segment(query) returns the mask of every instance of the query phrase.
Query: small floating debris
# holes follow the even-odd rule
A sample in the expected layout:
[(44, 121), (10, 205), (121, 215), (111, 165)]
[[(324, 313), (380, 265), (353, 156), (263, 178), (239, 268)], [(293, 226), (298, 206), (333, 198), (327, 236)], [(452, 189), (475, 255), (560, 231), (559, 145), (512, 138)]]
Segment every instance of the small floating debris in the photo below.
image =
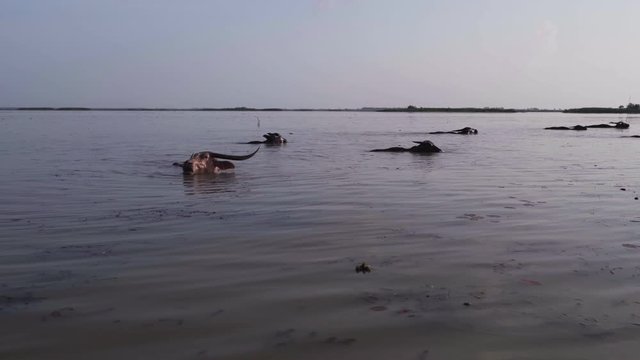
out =
[(350, 345), (357, 341), (356, 340), (355, 338), (350, 338), (340, 339), (334, 336), (324, 339), (324, 343), (327, 344), (347, 345)]
[(521, 282), (524, 284), (532, 286), (541, 286), (542, 284), (542, 283), (536, 280), (528, 279), (521, 279)]
[(69, 314), (69, 312), (72, 312), (76, 310), (72, 307), (66, 307), (50, 312), (48, 316), (43, 316), (40, 321), (47, 321), (47, 318), (60, 318), (64, 316), (65, 314)]
[(626, 243), (621, 245), (626, 248), (636, 249), (640, 248), (640, 245), (634, 244)]
[(368, 273), (372, 271), (372, 270), (370, 266), (364, 262), (360, 263), (362, 264), (357, 265), (355, 269), (356, 273)]

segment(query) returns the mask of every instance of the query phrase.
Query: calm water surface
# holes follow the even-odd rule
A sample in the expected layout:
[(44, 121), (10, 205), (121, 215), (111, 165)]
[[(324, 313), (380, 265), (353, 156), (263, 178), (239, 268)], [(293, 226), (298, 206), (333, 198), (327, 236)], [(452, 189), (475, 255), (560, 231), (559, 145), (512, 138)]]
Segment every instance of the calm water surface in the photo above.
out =
[[(185, 112), (0, 112), (0, 200), (0, 359), (478, 359), (636, 359), (640, 347), (640, 225), (640, 177), (640, 140), (621, 136), (639, 134), (640, 120), (632, 117), (550, 114), (404, 114), (305, 112), (233, 113)], [(201, 150), (238, 154), (250, 153), (256, 145), (239, 144), (273, 131), (286, 135), (290, 143), (281, 147), (262, 147), (254, 158), (237, 163), (235, 174), (187, 177), (171, 164)], [(369, 153), (369, 149), (402, 145), (429, 138), (445, 151), (439, 154)], [(547, 126), (603, 123), (620, 120), (631, 122), (629, 130), (593, 129), (582, 132), (541, 130)], [(479, 129), (478, 136), (426, 135), (429, 131), (458, 129), (466, 125)], [(372, 274), (356, 274), (354, 267), (363, 260), (374, 268)]]

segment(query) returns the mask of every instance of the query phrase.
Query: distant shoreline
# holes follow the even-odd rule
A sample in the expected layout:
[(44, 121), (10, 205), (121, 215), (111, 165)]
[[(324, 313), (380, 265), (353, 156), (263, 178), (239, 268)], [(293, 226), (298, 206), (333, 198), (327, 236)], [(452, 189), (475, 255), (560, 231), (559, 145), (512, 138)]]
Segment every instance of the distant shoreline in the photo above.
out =
[(563, 111), (563, 113), (578, 113), (599, 114), (640, 114), (640, 110), (635, 109), (623, 108), (614, 108), (592, 107), (588, 107), (586, 108), (582, 108), (568, 109)]
[(440, 107), (436, 108), (418, 108), (414, 107), (402, 108), (367, 107), (355, 109), (346, 108), (342, 109), (327, 108), (327, 109), (296, 108), (292, 109), (280, 108), (254, 108), (244, 107), (222, 108), (101, 108), (79, 107), (1, 107), (0, 110), (9, 111), (191, 111), (214, 112), (218, 111), (273, 112), (310, 112), (317, 111), (346, 112), (406, 112), (410, 113), (419, 112), (454, 112), (459, 113), (463, 112), (472, 113), (505, 113), (528, 112), (560, 112), (563, 110), (530, 109), (482, 108), (465, 107), (461, 108)]
[(325, 109), (299, 108), (290, 109), (284, 108), (259, 108), (243, 107), (221, 108), (110, 108), (72, 107), (0, 107), (0, 111), (167, 111), (184, 112), (182, 111), (219, 112), (225, 111), (252, 112), (311, 112), (315, 111), (348, 112), (386, 112), (409, 113), (433, 113), (437, 112), (452, 113), (518, 113), (541, 112), (573, 113), (594, 114), (640, 114), (640, 109), (633, 107), (620, 107), (616, 108), (598, 107), (589, 107), (566, 109), (549, 109), (529, 108), (523, 109), (492, 107), (461, 107), (457, 108), (447, 107), (420, 107), (410, 106), (405, 108), (395, 107), (366, 107), (355, 109), (350, 109), (346, 108), (342, 109), (329, 108)]

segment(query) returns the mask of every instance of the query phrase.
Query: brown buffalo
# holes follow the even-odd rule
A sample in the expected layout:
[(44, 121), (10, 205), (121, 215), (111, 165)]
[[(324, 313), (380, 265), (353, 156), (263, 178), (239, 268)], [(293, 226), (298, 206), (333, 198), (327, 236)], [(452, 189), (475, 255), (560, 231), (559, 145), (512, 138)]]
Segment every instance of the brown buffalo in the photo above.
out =
[(259, 148), (252, 153), (248, 155), (241, 156), (221, 154), (207, 151), (200, 152), (192, 154), (190, 158), (182, 163), (174, 163), (173, 165), (182, 167), (184, 174), (216, 174), (227, 170), (231, 170), (235, 168), (234, 164), (229, 161), (221, 161), (217, 159), (237, 160), (236, 161), (249, 159), (257, 153)]

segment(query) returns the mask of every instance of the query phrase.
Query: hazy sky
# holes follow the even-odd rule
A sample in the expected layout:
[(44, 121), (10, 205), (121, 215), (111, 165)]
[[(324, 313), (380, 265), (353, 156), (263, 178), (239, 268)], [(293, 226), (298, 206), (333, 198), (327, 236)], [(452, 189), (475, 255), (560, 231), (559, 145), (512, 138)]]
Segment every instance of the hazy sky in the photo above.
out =
[(640, 0), (254, 0), (0, 0), (0, 106), (187, 107), (276, 107), (351, 108), (367, 106), (492, 106), (562, 108), (584, 106), (616, 106), (631, 101), (640, 102)]

